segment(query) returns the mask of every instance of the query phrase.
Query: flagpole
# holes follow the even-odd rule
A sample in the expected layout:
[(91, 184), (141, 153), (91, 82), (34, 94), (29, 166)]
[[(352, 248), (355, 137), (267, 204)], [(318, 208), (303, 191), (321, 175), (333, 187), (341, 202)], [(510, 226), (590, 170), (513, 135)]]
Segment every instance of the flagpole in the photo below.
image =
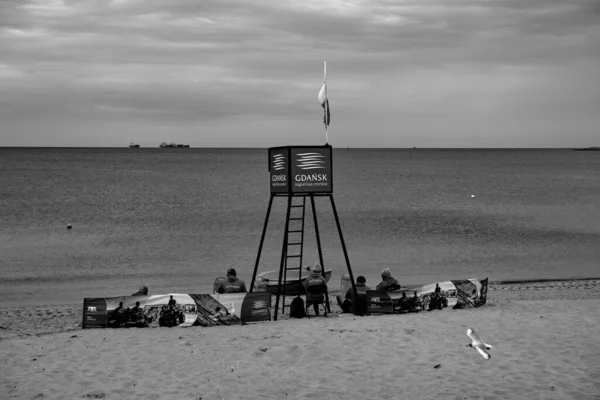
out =
[(324, 79), (323, 83), (325, 84), (325, 97), (326, 99), (324, 113), (325, 111), (325, 119), (324, 117), (325, 126), (326, 146), (328, 143), (328, 135), (327, 128), (328, 102), (327, 92), (326, 79), (326, 61), (324, 61)]

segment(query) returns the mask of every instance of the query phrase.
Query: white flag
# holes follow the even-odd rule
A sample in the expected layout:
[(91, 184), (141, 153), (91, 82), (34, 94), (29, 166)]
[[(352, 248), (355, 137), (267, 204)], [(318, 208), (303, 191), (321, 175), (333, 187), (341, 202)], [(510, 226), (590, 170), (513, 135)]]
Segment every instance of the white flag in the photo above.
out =
[(323, 121), (326, 126), (330, 125), (330, 110), (327, 95), (327, 88), (326, 83), (323, 83), (323, 84), (318, 94), (318, 100), (324, 110), (324, 116)]

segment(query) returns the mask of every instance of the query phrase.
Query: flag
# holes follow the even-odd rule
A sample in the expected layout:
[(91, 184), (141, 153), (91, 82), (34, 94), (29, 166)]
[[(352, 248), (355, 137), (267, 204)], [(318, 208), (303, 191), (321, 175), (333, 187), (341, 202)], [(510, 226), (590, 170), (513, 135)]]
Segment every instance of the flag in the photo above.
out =
[(318, 95), (318, 99), (320, 103), (324, 110), (324, 116), (323, 121), (326, 126), (330, 125), (330, 109), (327, 96), (327, 90), (326, 83), (323, 83)]

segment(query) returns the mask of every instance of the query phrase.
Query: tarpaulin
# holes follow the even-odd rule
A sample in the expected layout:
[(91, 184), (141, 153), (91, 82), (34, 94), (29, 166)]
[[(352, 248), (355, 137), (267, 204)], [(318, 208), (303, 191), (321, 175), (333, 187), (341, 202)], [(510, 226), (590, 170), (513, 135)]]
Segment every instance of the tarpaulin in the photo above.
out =
[(471, 308), (475, 308), (485, 304), (487, 300), (488, 278), (480, 281), (477, 279), (455, 280), (438, 282), (440, 289), (440, 297), (436, 299), (435, 292), (436, 284), (430, 284), (417, 287), (404, 288), (393, 292), (367, 291), (367, 313), (393, 313), (398, 311), (400, 301), (404, 295), (409, 299), (416, 295), (422, 310), (428, 310), (432, 306), (440, 304), (442, 309), (446, 307), (456, 309)]
[(126, 296), (106, 298), (85, 298), (83, 310), (83, 328), (108, 327), (131, 327), (176, 326), (180, 327), (230, 325), (271, 320), (271, 294), (267, 292), (255, 292), (253, 293), (214, 294), (170, 294), (146, 296)]

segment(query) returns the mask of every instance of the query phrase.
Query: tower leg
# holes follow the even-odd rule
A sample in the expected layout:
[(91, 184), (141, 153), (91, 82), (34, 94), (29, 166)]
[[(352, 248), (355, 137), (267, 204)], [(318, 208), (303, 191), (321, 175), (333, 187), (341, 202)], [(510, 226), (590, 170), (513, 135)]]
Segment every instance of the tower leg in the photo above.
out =
[(279, 303), (282, 286), (281, 287), (286, 258), (288, 239), (289, 224), (291, 208), (292, 200), (292, 196), (288, 196), (288, 200), (286, 216), (285, 228), (282, 249), (278, 282), (276, 298), (275, 312), (274, 317), (274, 321), (277, 321)]
[[(321, 244), (318, 226), (318, 224), (315, 205), (314, 196), (312, 193), (310, 196), (311, 202), (311, 206), (313, 215), (313, 219), (316, 237), (317, 245), (318, 250), (319, 260), (322, 270), (322, 275), (325, 276), (325, 268), (324, 264)], [(329, 302), (328, 293), (326, 293), (326, 302), (327, 312), (330, 313), (331, 311)]]
[(251, 281), (249, 292), (253, 292), (254, 285), (259, 264), (263, 246), (266, 233), (274, 196), (275, 195), (271, 194), (264, 223), (257, 256), (254, 269), (253, 274)]
[(328, 196), (330, 199), (338, 231), (340, 238), (341, 243), (347, 266), (350, 276), (353, 290), (355, 298), (357, 298), (357, 293), (355, 283), (346, 247), (342, 232), (342, 231), (334, 200), (333, 195), (329, 194)]

